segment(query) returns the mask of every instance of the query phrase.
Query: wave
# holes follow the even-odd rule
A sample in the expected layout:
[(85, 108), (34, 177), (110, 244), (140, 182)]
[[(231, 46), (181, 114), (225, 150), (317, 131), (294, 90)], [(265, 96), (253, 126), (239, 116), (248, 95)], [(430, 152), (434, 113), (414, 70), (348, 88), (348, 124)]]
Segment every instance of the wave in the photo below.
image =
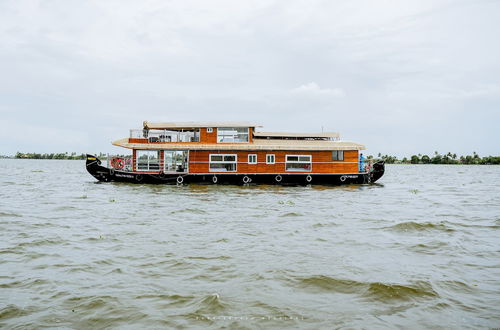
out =
[(17, 280), (12, 282), (0, 284), (0, 288), (4, 289), (5, 288), (23, 288), (32, 289), (35, 287), (46, 285), (50, 283), (49, 281), (42, 279), (28, 279), (24, 280)]
[(221, 301), (219, 294), (215, 293), (210, 295), (203, 297), (200, 301), (196, 303), (196, 309), (194, 314), (198, 314), (213, 315), (221, 312), (227, 309), (229, 307)]
[(436, 242), (431, 242), (426, 244), (422, 243), (416, 244), (408, 247), (408, 249), (416, 252), (428, 254), (436, 254), (439, 250), (440, 249), (447, 246), (448, 244), (444, 242), (434, 241)]
[(229, 256), (216, 256), (212, 257), (204, 256), (187, 256), (186, 259), (197, 260), (228, 260), (232, 258)]
[(0, 217), (22, 217), (21, 215), (14, 213), (12, 213), (0, 212)]
[(281, 217), (295, 217), (302, 216), (302, 214), (294, 212), (288, 212), (290, 213), (286, 213), (280, 216)]
[(12, 318), (17, 318), (31, 314), (33, 311), (28, 308), (27, 309), (18, 307), (18, 306), (10, 304), (0, 309), (0, 320), (4, 320)]
[(409, 222), (404, 222), (385, 228), (392, 230), (401, 232), (416, 231), (425, 231), (434, 230), (448, 232), (452, 232), (456, 231), (443, 223), (431, 223), (429, 222), (419, 223), (411, 221)]
[(34, 240), (34, 241), (18, 243), (17, 246), (18, 247), (32, 247), (37, 246), (52, 245), (56, 245), (63, 244), (66, 242), (61, 239), (41, 239), (39, 240)]
[(207, 212), (201, 209), (193, 208), (185, 208), (187, 209), (176, 210), (169, 213), (172, 214), (181, 214), (185, 213), (198, 214), (206, 214)]
[(415, 282), (408, 284), (397, 284), (377, 282), (367, 282), (345, 279), (340, 279), (318, 274), (317, 276), (301, 277), (295, 279), (295, 285), (302, 288), (320, 292), (331, 292), (349, 294), (358, 294), (366, 298), (385, 302), (393, 300), (409, 300), (423, 298), (431, 298), (438, 297), (438, 295), (430, 283), (422, 281)]
[(337, 224), (333, 222), (329, 223), (317, 223), (311, 226), (314, 228), (318, 228), (327, 227), (337, 226)]
[(419, 298), (423, 298), (438, 297), (438, 294), (435, 292), (430, 283), (421, 281), (408, 285), (386, 284), (378, 282), (372, 283), (370, 285), (365, 296), (378, 300), (384, 301), (391, 300), (409, 300)]
[(149, 300), (166, 303), (166, 305), (171, 306), (183, 306), (190, 303), (194, 302), (195, 297), (191, 296), (174, 295), (162, 294), (144, 294), (142, 295), (136, 296), (135, 299), (144, 299)]

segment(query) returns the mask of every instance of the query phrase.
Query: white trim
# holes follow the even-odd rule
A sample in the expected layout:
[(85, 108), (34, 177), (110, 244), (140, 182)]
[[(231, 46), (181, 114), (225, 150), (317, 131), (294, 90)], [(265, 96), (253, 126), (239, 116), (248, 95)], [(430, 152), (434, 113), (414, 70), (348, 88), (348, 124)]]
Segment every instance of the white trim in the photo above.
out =
[(213, 128), (211, 127), (207, 127), (207, 133), (213, 133)]
[[(258, 164), (258, 158), (257, 154), (248, 154), (247, 160), (247, 164), (252, 165)], [(250, 158), (252, 157), (255, 156), (255, 161), (251, 161)]]
[[(167, 174), (176, 174), (174, 173), (180, 174), (184, 174), (189, 173), (189, 171), (190, 163), (191, 163), (189, 158), (190, 154), (189, 150), (164, 150), (163, 153), (163, 172)], [(177, 172), (176, 170), (172, 171), (167, 171), (166, 168), (167, 163), (166, 162), (166, 154), (169, 152), (183, 152), (183, 156), (186, 151), (187, 153), (187, 160), (185, 164), (186, 168), (185, 166), (184, 172)]]
[[(217, 143), (250, 143), (249, 134), (250, 131), (248, 127), (246, 128), (246, 132), (239, 132), (238, 129), (245, 129), (245, 127), (218, 127), (217, 130)], [(246, 141), (235, 141), (235, 138), (237, 138), (240, 136), (246, 136)], [(228, 142), (223, 140), (228, 139)]]
[[(276, 164), (276, 159), (275, 154), (266, 154), (266, 164), (270, 165), (275, 164)], [(272, 162), (268, 160), (270, 159), (268, 157), (272, 156), (272, 160), (273, 158)]]
[[(209, 171), (213, 173), (215, 172), (218, 173), (237, 172), (237, 163), (238, 165), (237, 158), (237, 154), (223, 154), (218, 153), (214, 154), (209, 154)], [(235, 165), (235, 169), (231, 171), (221, 170), (223, 169), (217, 170), (218, 169), (213, 170), (210, 166), (212, 164), (233, 164)], [(212, 161), (212, 156), (222, 156), (222, 161)], [(235, 161), (229, 161), (223, 160), (225, 159), (223, 158), (229, 156), (234, 156)]]
[[(160, 171), (160, 150), (137, 149), (136, 149), (135, 150), (135, 171), (138, 172), (156, 172)], [(148, 153), (147, 164), (147, 169), (139, 169), (139, 152), (146, 152)], [(150, 158), (149, 153), (156, 152), (157, 156), (156, 157), (158, 161), (158, 168), (156, 169), (151, 169), (150, 166)]]
[[(311, 172), (313, 163), (312, 160), (312, 155), (300, 155), (290, 154), (292, 155), (287, 154), (286, 156), (285, 154), (285, 171), (288, 172)], [(304, 169), (300, 168), (294, 169), (288, 169), (287, 166), (289, 164), (309, 164), (309, 169)], [(309, 161), (302, 161), (301, 162), (300, 157), (305, 157), (309, 158)], [(288, 160), (289, 157), (297, 157), (297, 160), (295, 161)]]

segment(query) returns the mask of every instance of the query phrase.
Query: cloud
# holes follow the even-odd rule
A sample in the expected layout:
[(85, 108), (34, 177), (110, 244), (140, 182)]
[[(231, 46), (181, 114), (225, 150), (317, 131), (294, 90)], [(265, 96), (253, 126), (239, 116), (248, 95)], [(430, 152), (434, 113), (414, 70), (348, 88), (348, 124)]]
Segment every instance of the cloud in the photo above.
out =
[(345, 91), (339, 88), (321, 88), (318, 84), (314, 82), (309, 82), (311, 83), (304, 84), (296, 88), (292, 89), (292, 93), (303, 95), (318, 96), (341, 97), (345, 97)]
[[(258, 0), (246, 2), (227, 0), (202, 1), (198, 0), (143, 0), (78, 1), (2, 0), (0, 7), (0, 121), (13, 127), (31, 127), (47, 138), (21, 141), (12, 134), (3, 135), (0, 154), (11, 154), (30, 146), (32, 151), (69, 148), (67, 141), (74, 151), (111, 151), (109, 141), (126, 136), (128, 129), (140, 126), (143, 120), (189, 121), (204, 120), (246, 120), (259, 122), (269, 130), (314, 131), (323, 126), (367, 145), (374, 152), (430, 152), (443, 149), (461, 152), (499, 153), (500, 130), (480, 128), (500, 121), (500, 91), (498, 87), (500, 48), (497, 35), (500, 28), (500, 1), (481, 1), (427, 0), (408, 2), (357, 0), (348, 1)], [(61, 131), (62, 125), (77, 138), (67, 140), (68, 131)], [(442, 123), (446, 123), (446, 135)]]

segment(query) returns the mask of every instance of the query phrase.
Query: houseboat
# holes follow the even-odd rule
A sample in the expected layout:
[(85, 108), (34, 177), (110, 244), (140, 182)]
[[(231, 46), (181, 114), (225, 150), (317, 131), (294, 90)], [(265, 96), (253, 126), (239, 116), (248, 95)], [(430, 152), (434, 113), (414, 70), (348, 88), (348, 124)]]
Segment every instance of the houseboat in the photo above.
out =
[(294, 185), (317, 184), (367, 184), (376, 182), (384, 173), (384, 161), (375, 162), (364, 160), (360, 153), (365, 147), (360, 144), (341, 140), (339, 134), (331, 132), (309, 133), (269, 132), (257, 131), (261, 127), (255, 124), (240, 122), (203, 123), (189, 122), (153, 123), (145, 121), (141, 130), (130, 130), (129, 137), (112, 142), (113, 145), (132, 150), (131, 156), (107, 157), (107, 167), (94, 155), (87, 155), (86, 166), (88, 172), (98, 180), (106, 182), (155, 183), (180, 184), (191, 183), (224, 184), (267, 184)]

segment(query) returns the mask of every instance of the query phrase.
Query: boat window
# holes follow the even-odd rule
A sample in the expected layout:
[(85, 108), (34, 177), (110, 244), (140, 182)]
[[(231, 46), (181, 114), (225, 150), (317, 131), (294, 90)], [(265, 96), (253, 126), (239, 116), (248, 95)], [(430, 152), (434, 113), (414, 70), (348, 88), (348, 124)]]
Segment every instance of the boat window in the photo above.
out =
[(209, 168), (211, 172), (235, 172), (237, 168), (237, 156), (234, 154), (210, 154)]
[(267, 154), (266, 157), (266, 164), (275, 164), (275, 155), (273, 154)]
[(137, 150), (136, 153), (136, 169), (139, 171), (158, 171), (159, 169), (159, 151), (151, 150)]
[(239, 127), (237, 128), (217, 128), (217, 143), (245, 143), (249, 142), (249, 127)]
[(175, 172), (188, 172), (188, 151), (173, 151), (166, 150), (164, 153), (164, 173)]
[(312, 167), (312, 156), (310, 155), (287, 155), (286, 158), (286, 171), (311, 171)]
[(332, 160), (337, 161), (335, 160), (342, 161), (344, 160), (344, 152), (343, 150), (340, 150), (336, 151), (332, 151)]
[(161, 143), (170, 142), (174, 143), (185, 142), (200, 142), (200, 129), (196, 128), (197, 129), (191, 129), (169, 130), (166, 129), (162, 130), (158, 129), (150, 130), (130, 130), (130, 138), (147, 138), (149, 143)]
[(248, 164), (257, 164), (257, 155), (255, 154), (249, 154), (248, 157)]

